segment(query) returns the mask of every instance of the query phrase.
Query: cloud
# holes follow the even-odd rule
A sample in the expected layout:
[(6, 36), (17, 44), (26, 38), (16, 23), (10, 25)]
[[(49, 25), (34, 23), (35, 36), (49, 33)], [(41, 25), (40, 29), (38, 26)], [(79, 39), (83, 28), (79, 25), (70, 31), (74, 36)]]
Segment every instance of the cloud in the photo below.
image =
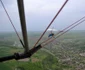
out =
[[(26, 19), (28, 30), (44, 30), (48, 25), (54, 16), (60, 8), (65, 1), (66, 0), (24, 0), (25, 10)], [(65, 27), (73, 22), (74, 22), (78, 19), (84, 16), (85, 14), (85, 8), (84, 10), (85, 4), (84, 5), (85, 1), (85, 0), (69, 0), (68, 2), (61, 12), (56, 19), (51, 27), (55, 27), (55, 28), (60, 30), (61, 28)], [(19, 14), (18, 13), (17, 0), (2, 0), (5, 5), (6, 8), (14, 24), (17, 29), (17, 30), (21, 30), (20, 29)], [(10, 25), (6, 25), (7, 26), (6, 29), (5, 28), (5, 23), (9, 23), (8, 19), (1, 5), (0, 3), (0, 17), (1, 15), (2, 19), (0, 19), (0, 25), (3, 25), (1, 26), (0, 26), (0, 30), (6, 30), (10, 28), (12, 30), (11, 26)], [(84, 25), (82, 25), (81, 28), (81, 30), (83, 26), (84, 28)], [(3, 27), (4, 25), (4, 29)], [(77, 27), (76, 29), (78, 29)]]
[(61, 0), (60, 1), (52, 0), (48, 1), (50, 0), (36, 0), (38, 1), (32, 0), (24, 0), (25, 8), (26, 12), (31, 13), (39, 14), (40, 13), (45, 13), (43, 14), (47, 13), (46, 14), (50, 12), (50, 13), (54, 11), (58, 10), (63, 3), (63, 0), (61, 3)]

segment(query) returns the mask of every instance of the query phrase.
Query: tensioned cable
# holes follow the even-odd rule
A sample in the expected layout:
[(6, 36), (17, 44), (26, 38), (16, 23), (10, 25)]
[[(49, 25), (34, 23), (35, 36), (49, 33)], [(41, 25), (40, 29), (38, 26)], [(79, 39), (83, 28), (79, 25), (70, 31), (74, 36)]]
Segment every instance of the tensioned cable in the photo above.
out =
[(14, 59), (16, 60), (23, 59), (29, 57), (30, 57), (37, 51), (42, 48), (49, 43), (53, 41), (57, 38), (61, 36), (75, 27), (85, 21), (85, 18), (84, 20), (80, 22), (66, 31), (64, 32), (60, 35), (55, 38), (44, 44), (41, 44), (37, 46), (32, 48), (28, 53), (23, 53), (25, 54), (21, 53), (23, 54), (15, 53), (14, 55), (3, 57), (0, 58), (0, 62), (1, 62)]
[[(68, 26), (62, 30), (54, 35), (53, 37), (56, 35), (61, 34), (59, 33), (63, 33), (61, 31), (64, 31), (72, 26), (80, 21), (85, 18), (85, 16), (83, 17), (77, 21)], [(41, 43), (44, 43), (49, 40), (51, 39), (51, 37), (46, 40)]]
[[(8, 56), (7, 57), (2, 57), (2, 58), (0, 58), (0, 62), (2, 62), (2, 61), (11, 60), (11, 59), (16, 59), (16, 60), (23, 59), (23, 58), (31, 57), (31, 55), (33, 55), (38, 50), (43, 47), (42, 46), (44, 46), (47, 45), (49, 43), (55, 40), (56, 38), (58, 38), (75, 27), (82, 23), (85, 21), (85, 19), (83, 21), (79, 22), (77, 24), (70, 28), (69, 28), (70, 26), (67, 28), (66, 29), (68, 29), (68, 30), (65, 31), (65, 32), (62, 32), (63, 33), (55, 37), (55, 38), (52, 38), (51, 40), (43, 44), (41, 44), (33, 48), (28, 53), (25, 53), (24, 54), (22, 53), (22, 54), (16, 53), (14, 55)], [(10, 17), (9, 17), (10, 18)], [(69, 28), (69, 29), (68, 29)]]
[(62, 6), (59, 10), (57, 14), (56, 14), (52, 20), (43, 33), (35, 44), (34, 47), (37, 45), (44, 35), (48, 29), (52, 24), (56, 18), (62, 10), (68, 1), (69, 0), (66, 0)]
[[(54, 36), (44, 41), (42, 43), (45, 43), (46, 41), (49, 41), (51, 39), (54, 38)], [(75, 24), (78, 23), (79, 21), (85, 18), (84, 16), (83, 18), (75, 22)], [(67, 28), (71, 28), (68, 26)], [(56, 36), (60, 33), (56, 34)], [(72, 26), (73, 24), (71, 24)], [(66, 28), (65, 28), (66, 29)]]
[(53, 41), (57, 38), (58, 38), (72, 29), (85, 21), (85, 20), (82, 20), (82, 21), (78, 23), (69, 29), (62, 33), (56, 37), (52, 39), (43, 45), (44, 46)]
[(23, 41), (21, 40), (17, 31), (9, 15), (2, 1), (3, 0), (0, 0), (1, 3), (3, 7), (8, 18), (12, 26), (13, 27), (16, 34), (19, 40), (23, 47), (24, 47)]

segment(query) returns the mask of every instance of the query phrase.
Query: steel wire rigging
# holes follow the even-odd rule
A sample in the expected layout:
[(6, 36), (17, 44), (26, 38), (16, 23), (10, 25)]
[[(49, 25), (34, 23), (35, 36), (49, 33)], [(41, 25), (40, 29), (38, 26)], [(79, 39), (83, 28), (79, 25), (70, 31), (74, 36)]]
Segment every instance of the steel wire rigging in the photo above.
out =
[(77, 22), (76, 20), (76, 22), (73, 26), (68, 28), (66, 31), (62, 32), (60, 32), (62, 33), (58, 35), (57, 33), (55, 36), (54, 36), (41, 43), (41, 44), (45, 44), (42, 46), (44, 46), (58, 38), (72, 29), (85, 21), (85, 19), (84, 19), (85, 17), (83, 18), (84, 20), (80, 21)]
[[(27, 36), (26, 24), (25, 20), (24, 9), (23, 0), (19, 1), (21, 0), (17, 0), (19, 13), (21, 25), (22, 30), (23, 38), (24, 41), (22, 41), (13, 23), (10, 16), (9, 15), (6, 9), (4, 4), (3, 4), (2, 0), (0, 0), (1, 3), (3, 8), (4, 8), (4, 10), (13, 28), (20, 42), (25, 50), (25, 52), (28, 52), (29, 51), (29, 47), (28, 43)], [(24, 43), (23, 44), (23, 42), (24, 42)]]
[(1, 62), (13, 59), (17, 60), (26, 58), (30, 57), (29, 58), (37, 51), (48, 44), (61, 36), (72, 29), (85, 21), (85, 19), (81, 21), (76, 24), (64, 32), (54, 38), (52, 37), (50, 38), (52, 39), (44, 43), (42, 43), (35, 47), (31, 49), (26, 53), (18, 54), (20, 53), (14, 53), (14, 55), (4, 57), (0, 58), (0, 62)]
[(68, 1), (69, 0), (66, 0), (59, 10), (53, 18), (47, 27), (38, 40), (35, 44), (34, 47), (37, 45), (44, 35), (48, 29), (52, 24), (57, 17), (64, 7)]
[[(78, 23), (85, 18), (85, 16), (81, 18), (75, 22), (68, 26), (57, 33), (52, 37), (54, 37), (60, 34), (60, 33), (64, 33), (62, 32), (61, 31), (64, 31), (68, 29), (74, 25)], [(51, 37), (46, 40), (41, 43), (44, 43), (49, 40), (51, 39)]]
[[(15, 60), (24, 59), (24, 58), (31, 57), (36, 51), (38, 51), (39, 49), (45, 46), (51, 42), (60, 37), (64, 34), (71, 30), (72, 29), (85, 21), (85, 16), (80, 19), (79, 20), (73, 23), (67, 27), (62, 30), (64, 32), (58, 32), (58, 33), (56, 33), (56, 35), (53, 36), (53, 37), (49, 38), (41, 43), (42, 43), (38, 44), (39, 42), (42, 38), (44, 35), (46, 33), (47, 29), (52, 25), (53, 22), (53, 23), (57, 16), (58, 16), (62, 9), (62, 10), (66, 3), (68, 2), (68, 0), (65, 1), (65, 3), (62, 6), (56, 15), (57, 13), (48, 26), (47, 26), (46, 30), (43, 33), (32, 49), (28, 50), (28, 46), (26, 46), (27, 42), (26, 39), (27, 37), (24, 38), (24, 36), (27, 36), (27, 33), (26, 33), (27, 31), (26, 31), (26, 25), (23, 26), (25, 27), (25, 32), (23, 32), (24, 29), (23, 29), (23, 27), (22, 27), (23, 38), (24, 38), (24, 45), (23, 45), (25, 50), (26, 50), (26, 53), (14, 53), (14, 55), (4, 57), (0, 58), (0, 62), (7, 61), (7, 60), (15, 59)], [(24, 6), (23, 6), (23, 0), (17, 0), (17, 3), (18, 3), (18, 8), (19, 8), (19, 16), (20, 16), (21, 26), (27, 22), (25, 22)], [(0, 0), (3, 6), (4, 9), (17, 35), (17, 36), (19, 36), (18, 33), (15, 27), (14, 27), (13, 22), (11, 21), (11, 19), (7, 11), (6, 10), (2, 1)], [(20, 39), (20, 37), (18, 37), (20, 41), (21, 40), (22, 43), (21, 44), (23, 44), (22, 40)], [(23, 11), (21, 12), (21, 11)], [(24, 22), (24, 23), (23, 22)], [(24, 33), (25, 33), (25, 34)], [(38, 44), (38, 45), (37, 44)], [(36, 46), (37, 45), (37, 46)], [(26, 50), (27, 49), (27, 50)]]
[(19, 35), (11, 19), (11, 18), (8, 13), (3, 2), (1, 1), (3, 0), (0, 0), (0, 1), (5, 12), (13, 28), (19, 40), (23, 47), (24, 47), (24, 44)]

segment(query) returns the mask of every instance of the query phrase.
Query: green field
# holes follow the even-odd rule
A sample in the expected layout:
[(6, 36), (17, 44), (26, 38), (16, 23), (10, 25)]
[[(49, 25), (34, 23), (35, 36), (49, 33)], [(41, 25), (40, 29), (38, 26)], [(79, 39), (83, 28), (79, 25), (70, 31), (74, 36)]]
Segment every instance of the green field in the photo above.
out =
[[(43, 48), (41, 49), (37, 52), (30, 58), (28, 58), (28, 61), (18, 61), (14, 60), (8, 61), (1, 63), (0, 64), (0, 70), (84, 70), (85, 66), (85, 31), (72, 31), (62, 36), (54, 41)], [(0, 33), (0, 57), (7, 56), (7, 55), (11, 55), (16, 52), (22, 52), (24, 51), (15, 33), (11, 32), (9, 33)], [(30, 48), (32, 48), (37, 39), (40, 37), (41, 33), (42, 32), (29, 32), (29, 38)], [(47, 39), (48, 35), (48, 33), (43, 37), (42, 41), (43, 40)], [(21, 38), (22, 38), (21, 33), (19, 33)]]

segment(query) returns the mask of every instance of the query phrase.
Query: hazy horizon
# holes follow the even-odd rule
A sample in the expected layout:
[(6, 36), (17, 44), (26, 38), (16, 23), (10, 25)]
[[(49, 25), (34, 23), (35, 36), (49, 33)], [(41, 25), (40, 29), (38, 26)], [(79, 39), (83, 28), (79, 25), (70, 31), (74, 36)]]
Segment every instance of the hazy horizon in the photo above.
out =
[[(24, 0), (25, 11), (26, 23), (28, 32), (29, 31), (44, 31), (45, 29), (48, 25), (52, 19), (58, 11), (65, 1), (65, 0), (40, 0), (35, 1), (33, 0)], [(84, 16), (85, 14), (85, 9), (83, 9), (85, 6), (85, 0), (77, 1), (79, 0), (69, 0), (68, 2), (58, 16), (51, 26), (50, 28), (53, 28), (57, 30), (58, 32), (58, 30), (62, 30), (64, 28), (68, 26), (74, 22), (78, 20)], [(15, 27), (16, 27), (17, 31), (21, 31), (20, 22), (19, 17), (17, 4), (17, 0), (2, 0), (12, 20)], [(9, 32), (14, 31), (14, 30), (7, 17), (6, 13), (5, 13), (3, 8), (0, 2), (0, 17), (1, 15), (0, 24), (0, 32)], [(85, 30), (85, 24), (84, 24), (85, 22), (81, 24), (74, 28), (73, 30)]]

